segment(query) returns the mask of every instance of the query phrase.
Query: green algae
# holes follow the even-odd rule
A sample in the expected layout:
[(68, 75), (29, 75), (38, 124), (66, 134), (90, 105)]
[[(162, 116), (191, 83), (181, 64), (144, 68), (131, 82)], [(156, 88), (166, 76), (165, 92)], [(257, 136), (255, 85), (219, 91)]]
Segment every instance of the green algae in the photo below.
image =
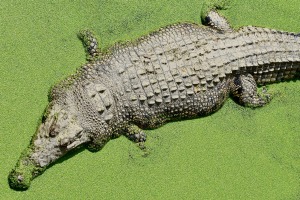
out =
[[(84, 50), (76, 35), (78, 31), (87, 28), (94, 30), (101, 40), (101, 49), (108, 48), (118, 41), (133, 40), (163, 26), (181, 21), (200, 22), (200, 13), (203, 1), (195, 0), (169, 1), (165, 0), (145, 1), (130, 0), (128, 1), (116, 0), (112, 1), (76, 1), (18, 2), (13, 4), (9, 1), (0, 2), (1, 19), (0, 28), (0, 81), (0, 122), (1, 161), (0, 170), (1, 199), (121, 199), (299, 199), (300, 142), (299, 131), (300, 120), (299, 109), (299, 81), (269, 85), (269, 90), (276, 94), (270, 104), (259, 109), (244, 108), (229, 100), (221, 110), (208, 117), (167, 124), (161, 128), (149, 131), (146, 146), (150, 153), (147, 157), (140, 156), (144, 153), (134, 144), (123, 137), (110, 141), (100, 152), (94, 153), (85, 150), (73, 155), (71, 159), (65, 159), (49, 168), (44, 174), (33, 181), (30, 189), (25, 192), (15, 192), (8, 187), (7, 175), (14, 166), (24, 148), (28, 146), (30, 140), (36, 129), (38, 120), (47, 104), (47, 92), (51, 86), (73, 73), (85, 62)], [(284, 1), (280, 0), (251, 0), (247, 1), (233, 0), (228, 9), (221, 12), (235, 28), (244, 25), (254, 25), (279, 29), (289, 31), (300, 32), (299, 21), (299, 1), (293, 0)]]
[(19, 159), (17, 164), (13, 170), (10, 173), (8, 177), (8, 181), (10, 185), (10, 186), (17, 190), (26, 190), (30, 187), (31, 181), (33, 178), (41, 174), (46, 168), (44, 168), (38, 167), (33, 164), (28, 157), (28, 155), (30, 155), (32, 151), (32, 144), (30, 144), (28, 148), (24, 150)]

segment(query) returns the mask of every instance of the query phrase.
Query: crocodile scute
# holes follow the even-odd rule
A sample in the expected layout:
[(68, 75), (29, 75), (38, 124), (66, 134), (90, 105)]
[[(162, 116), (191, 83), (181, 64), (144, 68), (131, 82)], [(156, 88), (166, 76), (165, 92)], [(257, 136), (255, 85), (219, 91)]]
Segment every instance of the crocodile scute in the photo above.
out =
[[(98, 151), (111, 139), (123, 135), (133, 141), (143, 145), (146, 139), (143, 129), (153, 129), (173, 120), (192, 118), (208, 115), (218, 110), (230, 95), (241, 105), (253, 107), (259, 107), (264, 105), (271, 99), (267, 93), (257, 94), (257, 85), (262, 85), (299, 78), (300, 72), (300, 36), (294, 33), (279, 31), (271, 29), (249, 26), (234, 31), (217, 12), (211, 11), (206, 19), (209, 26), (205, 26), (188, 23), (181, 23), (162, 28), (133, 42), (122, 45), (118, 44), (109, 49), (109, 53), (103, 54), (98, 50), (98, 43), (91, 31), (83, 31), (80, 36), (86, 47), (89, 62), (79, 69), (76, 74), (71, 76), (54, 87), (50, 95), (51, 100), (44, 115), (42, 123), (38, 128), (29, 146), (22, 154), (16, 166), (9, 175), (9, 182), (11, 187), (17, 189), (27, 189), (32, 179), (40, 174), (52, 163), (70, 151), (85, 144), (91, 151)], [(217, 22), (215, 18), (222, 19)]]

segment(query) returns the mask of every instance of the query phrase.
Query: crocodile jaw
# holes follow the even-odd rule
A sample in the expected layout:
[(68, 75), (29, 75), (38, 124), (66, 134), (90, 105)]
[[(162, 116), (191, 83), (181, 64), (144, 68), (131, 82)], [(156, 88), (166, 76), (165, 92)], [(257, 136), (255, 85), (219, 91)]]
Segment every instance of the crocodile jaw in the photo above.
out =
[(49, 110), (47, 118), (38, 128), (36, 134), (28, 148), (24, 150), (15, 168), (11, 172), (8, 178), (11, 187), (15, 189), (26, 190), (30, 185), (31, 180), (42, 173), (49, 165), (70, 151), (78, 147), (82, 144), (89, 142), (90, 138), (88, 135), (79, 124), (76, 117), (71, 110), (64, 107), (58, 104), (52, 104)]

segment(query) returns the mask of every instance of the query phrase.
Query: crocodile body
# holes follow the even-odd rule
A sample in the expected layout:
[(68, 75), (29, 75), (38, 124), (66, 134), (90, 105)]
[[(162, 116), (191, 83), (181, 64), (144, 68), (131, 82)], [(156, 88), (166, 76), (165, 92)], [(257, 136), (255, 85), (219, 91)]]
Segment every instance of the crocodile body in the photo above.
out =
[[(53, 88), (51, 95), (51, 100), (42, 123), (38, 129), (29, 147), (21, 157), (16, 167), (9, 176), (10, 183), (13, 188), (25, 189), (29, 187), (30, 181), (49, 165), (71, 150), (83, 144), (87, 144), (90, 149), (96, 151), (100, 149), (111, 139), (123, 135), (127, 136), (130, 140), (143, 144), (146, 137), (141, 129), (152, 129), (160, 126), (169, 121), (207, 115), (213, 113), (222, 106), (230, 94), (241, 104), (254, 107), (263, 106), (268, 100), (268, 95), (261, 96), (256, 93), (256, 84), (263, 85), (293, 79), (299, 77), (300, 69), (300, 40), (299, 35), (275, 30), (248, 26), (235, 31), (231, 30), (219, 15), (212, 11), (207, 19), (211, 24), (207, 27), (187, 23), (168, 26), (135, 42), (124, 45), (117, 45), (110, 49), (110, 53), (102, 55), (98, 51), (97, 42), (88, 30), (82, 35), (91, 61), (82, 67), (77, 73)], [(216, 23), (220, 18), (220, 24)]]

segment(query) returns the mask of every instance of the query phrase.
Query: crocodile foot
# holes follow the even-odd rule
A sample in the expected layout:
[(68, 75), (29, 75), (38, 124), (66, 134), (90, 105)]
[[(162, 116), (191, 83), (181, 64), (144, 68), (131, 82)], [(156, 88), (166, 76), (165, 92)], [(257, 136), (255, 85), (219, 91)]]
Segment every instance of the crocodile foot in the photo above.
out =
[(267, 87), (265, 86), (262, 87), (262, 92), (260, 96), (262, 96), (260, 97), (264, 99), (266, 103), (270, 102), (272, 98), (272, 95), (269, 93), (268, 92)]
[(141, 142), (145, 142), (146, 140), (146, 134), (144, 132), (140, 132), (142, 133), (132, 134), (127, 137), (132, 141), (139, 143)]
[(262, 95), (258, 94), (257, 90), (257, 86), (255, 81), (252, 75), (251, 74), (248, 74), (244, 75), (239, 75), (233, 78), (230, 85), (231, 93), (232, 94), (234, 99), (241, 105), (249, 107), (259, 107), (263, 106), (271, 100), (271, 96), (267, 92), (266, 88), (263, 88), (263, 92)]
[(135, 125), (130, 124), (132, 125), (128, 125), (127, 129), (126, 127), (125, 135), (127, 138), (133, 142), (137, 143), (140, 149), (145, 149), (144, 143), (146, 140), (146, 134), (143, 132), (144, 131), (137, 126)]

